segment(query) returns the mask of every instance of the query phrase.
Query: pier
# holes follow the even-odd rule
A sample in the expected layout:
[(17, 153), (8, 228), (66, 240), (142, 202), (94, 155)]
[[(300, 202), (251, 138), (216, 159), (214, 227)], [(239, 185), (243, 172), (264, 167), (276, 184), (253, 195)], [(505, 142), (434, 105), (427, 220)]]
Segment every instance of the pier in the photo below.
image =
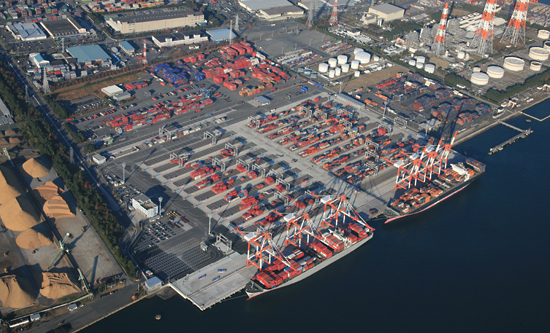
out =
[(531, 115), (524, 113), (526, 112), (521, 112), (521, 114), (529, 118), (533, 119), (537, 121), (542, 122), (548, 119), (549, 117), (550, 119), (550, 115), (549, 115), (544, 118), (540, 119)]
[(526, 130), (523, 130), (519, 128), (505, 122), (498, 120), (498, 123), (517, 131), (521, 133), (508, 140), (494, 147), (489, 149), (489, 155), (493, 155), (492, 154), (500, 151), (506, 146), (514, 143), (519, 139), (523, 139), (533, 132), (530, 128)]

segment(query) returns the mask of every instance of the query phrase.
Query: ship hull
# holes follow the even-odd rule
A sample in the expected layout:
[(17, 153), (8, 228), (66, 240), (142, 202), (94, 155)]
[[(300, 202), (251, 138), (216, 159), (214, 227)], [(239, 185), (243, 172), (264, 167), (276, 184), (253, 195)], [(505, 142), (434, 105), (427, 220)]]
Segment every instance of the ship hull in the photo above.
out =
[[(322, 262), (301, 274), (295, 277), (276, 287), (269, 289), (262, 289), (257, 292), (251, 292), (247, 289), (246, 292), (249, 297), (248, 299), (251, 299), (267, 292), (279, 289), (284, 287), (289, 286), (301, 281), (326, 267), (344, 257), (357, 249), (374, 237), (372, 231), (368, 237), (358, 242), (343, 250), (339, 253), (334, 255), (330, 258), (322, 261)], [(256, 283), (252, 281), (248, 283)]]
[[(451, 197), (461, 191), (469, 185), (476, 179), (481, 175), (479, 173), (468, 180), (452, 189), (440, 197), (435, 201), (427, 204), (423, 206), (419, 207), (410, 213), (398, 215), (393, 217), (390, 217), (384, 222), (387, 223), (406, 217), (412, 216), (423, 212), (435, 206), (441, 202)], [(391, 210), (394, 212), (396, 210)]]

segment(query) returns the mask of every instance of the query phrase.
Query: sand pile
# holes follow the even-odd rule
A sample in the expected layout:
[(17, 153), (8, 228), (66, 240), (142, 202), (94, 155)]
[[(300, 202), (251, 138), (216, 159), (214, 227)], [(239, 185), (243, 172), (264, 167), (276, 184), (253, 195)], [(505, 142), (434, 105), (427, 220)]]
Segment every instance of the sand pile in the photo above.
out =
[(22, 142), (21, 138), (19, 137), (10, 137), (8, 140), (10, 144), (17, 144)]
[(29, 294), (23, 290), (22, 285), (24, 279), (16, 277), (15, 275), (8, 275), (0, 277), (0, 299), (3, 308), (13, 308), (15, 309), (25, 307), (34, 303), (35, 299)]
[(13, 231), (23, 231), (33, 227), (39, 223), (39, 219), (32, 205), (25, 196), (19, 196), (8, 201), (0, 205), (0, 217), (6, 228), (7, 228)]
[(31, 191), (35, 194), (35, 197), (39, 197), (46, 201), (56, 196), (59, 196), (62, 192), (60, 188), (55, 184), (53, 182), (49, 181), (42, 185), (37, 187)]
[(0, 165), (0, 205), (14, 198), (19, 196), (25, 192), (23, 187), (19, 183), (14, 172), (8, 168)]
[(70, 210), (68, 205), (65, 201), (61, 196), (55, 196), (50, 199), (44, 204), (43, 209), (44, 213), (49, 217), (57, 219), (70, 218), (75, 216)]
[(16, 237), (16, 243), (20, 248), (29, 249), (35, 249), (43, 246), (47, 246), (53, 244), (51, 239), (50, 239), (42, 233), (32, 228), (24, 231)]
[(5, 136), (17, 136), (18, 134), (18, 130), (8, 129), (10, 130), (6, 130), (4, 133)]
[(34, 178), (37, 178), (42, 177), (48, 174), (50, 170), (50, 167), (44, 162), (42, 158), (32, 158), (23, 163), (22, 166), (23, 170), (29, 175)]
[(8, 144), (8, 140), (4, 139), (6, 138), (1, 137), (0, 140), (0, 145), (6, 145)]
[(73, 281), (72, 282), (67, 273), (60, 273), (42, 272), (43, 278), (42, 287), (41, 285), (40, 293), (44, 296), (51, 299), (55, 299), (81, 291)]

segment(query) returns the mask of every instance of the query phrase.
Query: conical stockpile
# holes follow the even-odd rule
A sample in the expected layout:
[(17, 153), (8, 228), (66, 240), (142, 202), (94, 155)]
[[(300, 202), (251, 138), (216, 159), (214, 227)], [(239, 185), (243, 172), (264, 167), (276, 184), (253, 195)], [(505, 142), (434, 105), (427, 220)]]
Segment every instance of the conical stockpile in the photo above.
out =
[(13, 171), (6, 167), (0, 165), (0, 204), (3, 204), (8, 201), (14, 198), (19, 196), (25, 192), (23, 187), (18, 183), (16, 176)]
[(44, 214), (51, 218), (59, 219), (66, 218), (70, 218), (75, 216), (70, 210), (68, 205), (65, 201), (61, 196), (54, 196), (45, 203), (43, 208)]
[(18, 131), (17, 130), (9, 129), (4, 132), (4, 135), (9, 137), (10, 136), (16, 136), (18, 135)]
[(37, 178), (46, 176), (49, 173), (50, 169), (43, 160), (42, 158), (36, 159), (37, 158), (32, 158), (23, 163), (22, 166), (23, 170), (30, 176), (33, 178)]
[(49, 245), (53, 244), (52, 240), (39, 231), (34, 229), (35, 228), (31, 228), (24, 231), (18, 235), (16, 239), (16, 243), (20, 248), (29, 249), (35, 249), (40, 247)]
[(45, 201), (49, 200), (54, 197), (59, 196), (61, 193), (61, 189), (56, 185), (53, 182), (49, 181), (42, 185), (37, 187), (32, 190), (32, 191), (36, 198), (37, 196), (41, 198)]
[(35, 302), (35, 298), (23, 289), (21, 284), (23, 283), (24, 279), (16, 277), (15, 275), (8, 275), (0, 277), (0, 300), (2, 303), (2, 308), (12, 308), (16, 309), (28, 306)]
[(33, 227), (39, 223), (39, 219), (34, 209), (28, 199), (24, 196), (19, 196), (8, 201), (0, 205), (0, 217), (6, 228), (7, 228), (13, 231), (23, 231)]
[(60, 273), (42, 272), (43, 280), (41, 288), (40, 293), (44, 296), (51, 299), (55, 299), (81, 291), (73, 281), (72, 282), (67, 273)]

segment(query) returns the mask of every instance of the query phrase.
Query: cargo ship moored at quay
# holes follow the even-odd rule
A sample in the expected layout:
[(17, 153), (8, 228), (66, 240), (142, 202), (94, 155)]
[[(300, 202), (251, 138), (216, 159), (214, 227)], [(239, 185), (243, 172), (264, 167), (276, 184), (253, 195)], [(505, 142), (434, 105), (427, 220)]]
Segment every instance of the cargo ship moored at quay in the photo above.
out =
[(374, 229), (367, 224), (355, 210), (343, 195), (335, 199), (328, 195), (320, 200), (326, 205), (321, 222), (316, 225), (306, 212), (299, 217), (292, 214), (283, 217), (287, 225), (287, 234), (282, 248), (276, 246), (268, 233), (259, 234), (249, 238), (249, 258), (248, 263), (256, 266), (258, 271), (245, 288), (249, 299), (270, 291), (291, 285), (303, 280), (347, 255), (360, 247), (372, 238)]

